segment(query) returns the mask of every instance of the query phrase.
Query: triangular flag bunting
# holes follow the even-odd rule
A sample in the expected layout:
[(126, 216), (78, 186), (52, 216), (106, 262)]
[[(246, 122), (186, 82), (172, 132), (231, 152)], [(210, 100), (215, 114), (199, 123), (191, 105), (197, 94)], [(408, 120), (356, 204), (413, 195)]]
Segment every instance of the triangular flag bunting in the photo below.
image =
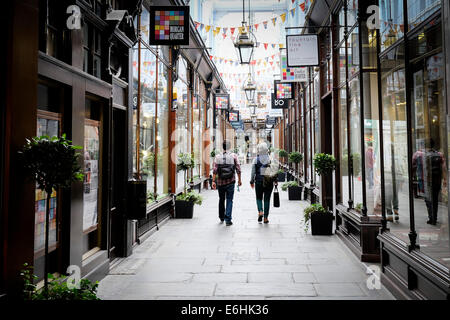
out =
[(282, 14), (280, 16), (282, 20), (283, 24), (285, 21), (286, 17), (286, 13)]
[(210, 25), (206, 25), (205, 27), (205, 31), (208, 32), (209, 32), (209, 31), (211, 27)]
[(264, 47), (266, 51), (268, 47), (268, 43), (264, 43)]
[(277, 18), (276, 17), (272, 19), (272, 22), (275, 27), (276, 23)]
[(231, 27), (233, 28), (230, 28), (231, 34), (232, 36), (234, 33), (236, 28), (235, 27)]
[(293, 8), (290, 12), (291, 12), (293, 18), (295, 15), (295, 9), (297, 8)]
[(299, 5), (302, 11), (304, 12), (305, 10), (305, 2), (301, 2), (303, 3), (299, 3), (301, 4)]
[(263, 24), (265, 29), (267, 29), (268, 23), (268, 21), (264, 21)]
[(282, 49), (280, 48), (284, 48), (284, 44), (279, 44), (279, 48)]
[(200, 25), (200, 23), (199, 22), (195, 22), (195, 28), (198, 29)]
[(254, 27), (255, 25), (255, 30), (257, 31), (259, 24), (255, 24)]

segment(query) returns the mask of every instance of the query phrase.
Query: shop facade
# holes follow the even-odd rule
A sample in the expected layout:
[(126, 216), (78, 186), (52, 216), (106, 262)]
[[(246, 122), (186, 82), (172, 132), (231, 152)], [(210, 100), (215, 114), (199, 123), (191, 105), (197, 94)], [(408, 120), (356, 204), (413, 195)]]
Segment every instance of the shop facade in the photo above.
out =
[[(319, 66), (308, 68), (308, 80), (297, 88), (299, 100), (294, 99), (278, 127), (285, 150), (303, 152), (304, 158), (301, 168), (291, 168), (304, 185), (305, 198), (312, 202), (319, 202), (334, 212), (336, 217), (336, 233), (363, 262), (381, 262), (381, 280), (398, 298), (413, 299), (448, 299), (450, 290), (449, 258), (448, 163), (448, 89), (447, 84), (448, 66), (448, 4), (443, 1), (335, 1), (331, 4), (318, 0), (310, 8), (304, 28), (298, 32), (319, 34)], [(337, 160), (337, 167), (332, 175), (319, 177), (315, 174), (312, 159), (317, 152), (332, 153)], [(371, 5), (377, 5), (380, 13), (380, 28), (368, 28), (367, 22), (373, 12), (366, 9)]]

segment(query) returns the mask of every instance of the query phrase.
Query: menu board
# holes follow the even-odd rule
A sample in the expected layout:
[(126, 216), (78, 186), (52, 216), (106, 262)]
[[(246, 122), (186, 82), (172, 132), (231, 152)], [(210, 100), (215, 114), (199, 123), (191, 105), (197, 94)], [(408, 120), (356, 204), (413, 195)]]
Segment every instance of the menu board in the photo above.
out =
[(216, 95), (215, 96), (215, 105), (216, 109), (220, 109), (227, 110), (229, 107), (229, 95), (225, 94), (218, 94)]
[(85, 124), (85, 133), (84, 156), (84, 186), (83, 209), (83, 230), (85, 231), (92, 227), (97, 225), (98, 215), (98, 205), (99, 171), (100, 146), (99, 133), (99, 127), (91, 124)]
[(292, 99), (293, 97), (293, 84), (291, 83), (285, 83), (281, 82), (278, 80), (277, 79), (274, 83), (275, 91), (275, 98), (278, 99)]

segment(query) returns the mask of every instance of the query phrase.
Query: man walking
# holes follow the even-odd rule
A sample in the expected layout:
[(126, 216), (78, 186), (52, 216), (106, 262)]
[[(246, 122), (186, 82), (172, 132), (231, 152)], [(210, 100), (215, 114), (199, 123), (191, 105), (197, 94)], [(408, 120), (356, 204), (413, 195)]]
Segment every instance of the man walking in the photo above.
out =
[[(217, 187), (219, 194), (219, 218), (222, 222), (225, 220), (227, 226), (232, 226), (232, 210), (235, 182), (235, 171), (238, 176), (238, 185), (242, 186), (241, 177), (241, 170), (239, 161), (237, 155), (229, 151), (231, 145), (229, 141), (225, 140), (223, 143), (223, 152), (215, 157), (214, 163), (212, 189), (216, 189)], [(226, 210), (225, 207), (225, 198), (226, 200)]]

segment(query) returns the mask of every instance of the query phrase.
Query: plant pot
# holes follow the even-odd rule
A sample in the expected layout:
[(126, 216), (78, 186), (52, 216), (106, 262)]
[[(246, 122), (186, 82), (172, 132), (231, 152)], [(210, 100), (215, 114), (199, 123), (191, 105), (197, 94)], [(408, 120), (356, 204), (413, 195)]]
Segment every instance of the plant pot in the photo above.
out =
[(301, 200), (301, 196), (303, 188), (303, 187), (298, 186), (300, 187), (288, 187), (288, 199), (291, 200)]
[(312, 213), (311, 214), (311, 231), (312, 235), (332, 235), (333, 215), (331, 212), (323, 213), (318, 212), (314, 212)]
[(286, 176), (287, 175), (283, 172), (284, 173), (278, 173), (278, 174), (277, 178), (278, 182), (285, 182)]
[(176, 200), (175, 203), (175, 218), (187, 219), (191, 219), (193, 217), (194, 203), (193, 201)]

